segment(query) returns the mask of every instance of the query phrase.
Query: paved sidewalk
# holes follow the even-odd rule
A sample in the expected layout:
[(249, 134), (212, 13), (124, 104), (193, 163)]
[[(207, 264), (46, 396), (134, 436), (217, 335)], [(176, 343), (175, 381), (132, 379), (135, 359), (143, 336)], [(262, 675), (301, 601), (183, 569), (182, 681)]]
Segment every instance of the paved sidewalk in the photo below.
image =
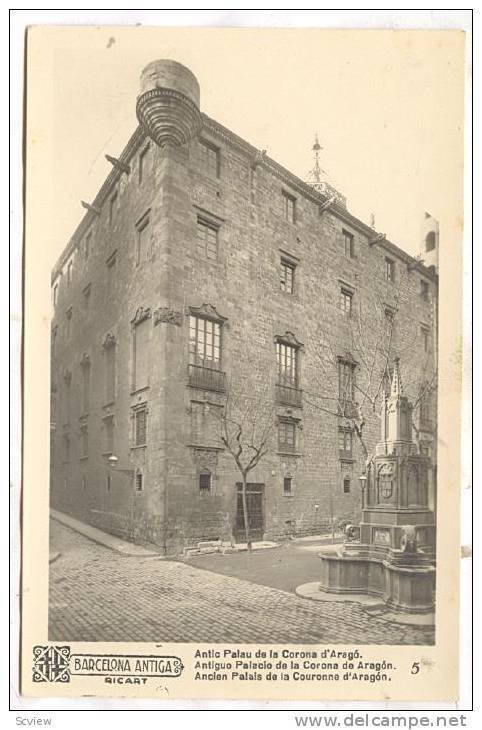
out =
[(51, 518), (83, 535), (91, 540), (119, 553), (125, 556), (140, 557), (150, 557), (155, 556), (159, 557), (160, 553), (123, 540), (119, 538), (78, 520), (69, 515), (51, 508), (50, 513)]
[(51, 524), (51, 549), (62, 554), (50, 567), (49, 637), (52, 641), (96, 641), (242, 643), (349, 644), (433, 644), (435, 632), (429, 627), (408, 627), (388, 623), (368, 614), (356, 603), (317, 603), (300, 598), (291, 593), (240, 579), (195, 568), (192, 564), (153, 558), (126, 557), (94, 542), (53, 520)]

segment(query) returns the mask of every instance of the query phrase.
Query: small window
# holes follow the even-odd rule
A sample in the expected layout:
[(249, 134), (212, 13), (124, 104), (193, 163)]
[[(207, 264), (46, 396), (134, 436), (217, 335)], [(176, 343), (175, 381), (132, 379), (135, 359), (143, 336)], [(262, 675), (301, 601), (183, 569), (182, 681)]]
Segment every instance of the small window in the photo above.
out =
[(350, 291), (342, 287), (340, 291), (340, 296), (339, 305), (341, 310), (347, 317), (351, 317), (352, 307), (353, 292)]
[(86, 261), (89, 258), (91, 247), (92, 234), (93, 233), (89, 232), (86, 237), (84, 243), (84, 257)]
[(53, 289), (53, 306), (56, 307), (58, 299), (58, 284), (56, 284)]
[(350, 493), (351, 489), (351, 481), (349, 477), (345, 477), (343, 480), (343, 493), (348, 494)]
[(387, 281), (393, 282), (395, 278), (395, 262), (389, 258), (385, 258), (385, 277)]
[(354, 401), (355, 389), (355, 364), (352, 362), (340, 359), (338, 362), (339, 390), (339, 399), (342, 404), (352, 403)]
[(67, 311), (66, 314), (66, 338), (70, 340), (72, 333), (72, 315), (73, 311), (71, 306)]
[(91, 288), (91, 284), (89, 283), (83, 290), (83, 298), (84, 310), (87, 311), (89, 310), (90, 300)]
[(218, 148), (205, 142), (199, 142), (199, 149), (200, 167), (205, 173), (215, 178), (219, 178), (220, 172), (220, 152)]
[(291, 223), (296, 223), (296, 198), (288, 193), (282, 190), (283, 216), (285, 220)]
[(434, 231), (430, 231), (427, 235), (425, 239), (425, 248), (426, 252), (429, 252), (435, 249), (436, 245), (436, 236)]
[(339, 457), (342, 459), (351, 459), (353, 452), (353, 435), (351, 430), (347, 428), (339, 428)]
[(210, 471), (205, 469), (200, 472), (199, 477), (199, 491), (202, 493), (207, 493), (211, 491), (212, 483), (212, 475)]
[(201, 258), (209, 260), (216, 261), (218, 257), (218, 227), (198, 217), (197, 222), (197, 253)]
[(286, 494), (291, 494), (292, 492), (292, 477), (285, 477), (283, 481), (283, 492), (286, 496)]
[(72, 282), (72, 280), (73, 264), (71, 260), (68, 264), (67, 269), (67, 282), (69, 286)]
[(350, 258), (354, 258), (354, 235), (349, 232), (343, 229), (342, 234), (343, 232), (344, 253), (346, 257)]
[(108, 259), (106, 262), (107, 270), (107, 280), (109, 289), (113, 289), (111, 288), (114, 287), (116, 276), (116, 272), (117, 254), (115, 251)]
[(67, 435), (63, 435), (63, 440), (64, 462), (68, 462), (70, 459), (70, 437)]
[(112, 454), (114, 450), (114, 418), (112, 415), (104, 418), (104, 454)]
[(138, 177), (139, 185), (142, 184), (146, 172), (148, 155), (150, 147), (149, 144), (140, 152), (139, 158)]
[(147, 442), (147, 410), (144, 408), (135, 411), (135, 446), (145, 446)]
[(429, 330), (427, 327), (422, 326), (421, 329), (421, 336), (423, 345), (423, 349), (426, 354), (429, 350), (430, 341)]
[(280, 284), (281, 290), (287, 293), (292, 294), (294, 291), (294, 281), (295, 271), (296, 265), (290, 261), (282, 258), (281, 261), (280, 280)]
[(135, 482), (135, 487), (137, 492), (139, 492), (143, 491), (143, 475), (140, 471), (136, 473)]
[(147, 260), (149, 251), (148, 249), (149, 233), (149, 226), (150, 220), (148, 212), (140, 220), (136, 225), (137, 236), (136, 247), (136, 263), (139, 264)]
[(296, 423), (293, 421), (280, 420), (278, 426), (278, 447), (280, 452), (285, 452), (292, 453), (296, 451)]
[(83, 475), (82, 478), (82, 490), (85, 491), (87, 490), (87, 479), (85, 475)]
[(106, 480), (106, 491), (109, 492), (111, 491), (111, 476), (109, 475), (107, 475)]
[(420, 284), (420, 294), (423, 301), (428, 301), (429, 297), (429, 285), (427, 281), (421, 279)]
[(80, 431), (81, 433), (81, 455), (80, 453), (81, 458), (87, 457), (88, 455), (88, 428), (86, 425), (82, 426)]
[(111, 198), (109, 202), (109, 225), (112, 225), (116, 212), (118, 200), (118, 194), (116, 191)]

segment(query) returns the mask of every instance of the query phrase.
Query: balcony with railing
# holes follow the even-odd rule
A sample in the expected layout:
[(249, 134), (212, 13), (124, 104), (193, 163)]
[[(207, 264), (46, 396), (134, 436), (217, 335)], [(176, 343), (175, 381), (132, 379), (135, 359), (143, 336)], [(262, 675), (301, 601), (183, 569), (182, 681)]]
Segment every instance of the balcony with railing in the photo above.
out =
[(292, 385), (287, 385), (283, 383), (278, 383), (276, 386), (276, 399), (278, 404), (296, 407), (302, 407), (302, 390)]
[(218, 369), (209, 368), (201, 365), (189, 364), (188, 369), (188, 382), (189, 386), (217, 392), (225, 392), (226, 388), (226, 376), (225, 372)]

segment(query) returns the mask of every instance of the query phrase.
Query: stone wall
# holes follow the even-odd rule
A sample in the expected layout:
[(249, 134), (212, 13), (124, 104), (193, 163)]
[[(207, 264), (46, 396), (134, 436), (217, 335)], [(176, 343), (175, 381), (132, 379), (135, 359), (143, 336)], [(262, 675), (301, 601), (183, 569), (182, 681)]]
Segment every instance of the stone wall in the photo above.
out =
[[(406, 257), (380, 244), (370, 245), (366, 227), (342, 222), (338, 213), (328, 210), (320, 214), (319, 203), (303, 195), (295, 178), (281, 176), (262, 163), (253, 171), (251, 154), (226, 138), (224, 131), (209, 120), (201, 136), (221, 153), (219, 179), (200, 169), (197, 140), (180, 148), (158, 148), (151, 141), (139, 182), (139, 158), (147, 143), (143, 139), (130, 160), (130, 174), (120, 174), (98, 217), (92, 214), (90, 253), (86, 260), (84, 232), (73, 253), (72, 282), (67, 284), (68, 259), (63, 263), (53, 324), (57, 334), (52, 369), (55, 394), (52, 505), (110, 531), (141, 541), (151, 541), (171, 553), (204, 539), (231, 539), (235, 522), (237, 470), (232, 457), (209, 430), (193, 441), (192, 419), (193, 403), (207, 403), (208, 408), (220, 408), (224, 395), (188, 386), (188, 309), (211, 305), (222, 318), (222, 368), (229, 382), (252, 382), (252, 397), (268, 381), (274, 403), (277, 372), (275, 338), (290, 333), (303, 345), (300, 351), (302, 407), (277, 406), (275, 416), (296, 418), (299, 441), (296, 455), (279, 454), (274, 433), (268, 454), (250, 475), (249, 482), (264, 483), (265, 539), (331, 531), (332, 520), (357, 520), (360, 502), (358, 479), (365, 458), (354, 436), (353, 461), (340, 461), (338, 442), (339, 419), (330, 412), (337, 396), (338, 378), (332, 355), (346, 357), (348, 352), (359, 365), (357, 381), (361, 389), (368, 387), (361, 364), (385, 332), (385, 308), (397, 309), (391, 357), (398, 355), (407, 392), (416, 396), (419, 381), (434, 369), (431, 354), (425, 374), (422, 365), (427, 359), (420, 331), (422, 324), (432, 329), (436, 284), (426, 270), (408, 269)], [(148, 387), (139, 392), (133, 386), (133, 320), (140, 307), (149, 310)], [(196, 253), (196, 228), (198, 215), (218, 226), (218, 261), (208, 261)], [(116, 340), (116, 401), (105, 403), (103, 342), (109, 332)], [(148, 445), (134, 448), (133, 429), (134, 409), (145, 403), (148, 410)], [(81, 358), (88, 354), (92, 366), (89, 413), (81, 413)], [(296, 263), (294, 294), (280, 290), (279, 269), (282, 256)], [(115, 417), (114, 453), (118, 458), (117, 471), (108, 466), (104, 428), (107, 417)], [(367, 406), (365, 436), (369, 451), (379, 440), (379, 415)], [(137, 262), (138, 230), (135, 224), (149, 213), (149, 231), (144, 260)], [(339, 306), (340, 287), (352, 289), (354, 312), (350, 322)], [(65, 397), (64, 374), (71, 372), (72, 405), (68, 424), (61, 416)], [(283, 218), (283, 191), (296, 198), (296, 219), (293, 224)], [(200, 494), (198, 473), (207, 463), (213, 476), (211, 493)], [(88, 425), (89, 443), (85, 459), (80, 453), (80, 427)], [(354, 236), (354, 258), (344, 255), (344, 229)], [(395, 282), (385, 278), (386, 256), (395, 262)], [(420, 297), (420, 279), (429, 281), (429, 302)], [(143, 472), (142, 491), (137, 491), (135, 477), (121, 469)], [(68, 434), (72, 440), (68, 460), (62, 452), (62, 440)], [(283, 493), (283, 477), (292, 477), (292, 494)], [(71, 337), (67, 337), (67, 311), (72, 306)], [(354, 337), (361, 305), (361, 335)], [(350, 476), (350, 492), (344, 493), (343, 477)], [(107, 266), (115, 251), (114, 270)], [(90, 284), (88, 308), (84, 293)], [(110, 201), (117, 190), (111, 215)]]

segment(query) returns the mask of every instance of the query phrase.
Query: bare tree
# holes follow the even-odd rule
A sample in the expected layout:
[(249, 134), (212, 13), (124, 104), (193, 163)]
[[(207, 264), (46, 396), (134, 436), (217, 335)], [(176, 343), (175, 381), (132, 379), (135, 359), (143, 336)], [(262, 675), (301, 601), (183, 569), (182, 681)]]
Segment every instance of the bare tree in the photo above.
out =
[(219, 414), (219, 434), (221, 442), (232, 457), (241, 475), (242, 487), (242, 498), (244, 529), (248, 550), (253, 549), (250, 531), (250, 517), (248, 508), (247, 491), (248, 475), (254, 470), (269, 451), (276, 423), (272, 384), (270, 378), (254, 374), (243, 380), (240, 376), (231, 378), (228, 384), (225, 404)]
[[(315, 363), (314, 387), (304, 391), (304, 401), (314, 409), (331, 415), (340, 422), (344, 422), (356, 436), (363, 455), (365, 475), (369, 469), (373, 458), (366, 433), (367, 425), (371, 419), (371, 414), (380, 417), (382, 401), (389, 388), (394, 358), (398, 358), (404, 371), (409, 352), (413, 353), (420, 347), (418, 327), (414, 327), (412, 322), (403, 324), (399, 314), (404, 298), (404, 290), (408, 283), (408, 272), (401, 272), (390, 305), (385, 303), (377, 291), (360, 288), (352, 306), (346, 314), (344, 339), (345, 349), (341, 353), (339, 349), (339, 334), (331, 334), (328, 328), (320, 325), (311, 347), (311, 355)], [(436, 388), (437, 374), (433, 366), (431, 352), (427, 353), (419, 359), (415, 368), (412, 362), (405, 387), (407, 394), (412, 402), (414, 414)]]

